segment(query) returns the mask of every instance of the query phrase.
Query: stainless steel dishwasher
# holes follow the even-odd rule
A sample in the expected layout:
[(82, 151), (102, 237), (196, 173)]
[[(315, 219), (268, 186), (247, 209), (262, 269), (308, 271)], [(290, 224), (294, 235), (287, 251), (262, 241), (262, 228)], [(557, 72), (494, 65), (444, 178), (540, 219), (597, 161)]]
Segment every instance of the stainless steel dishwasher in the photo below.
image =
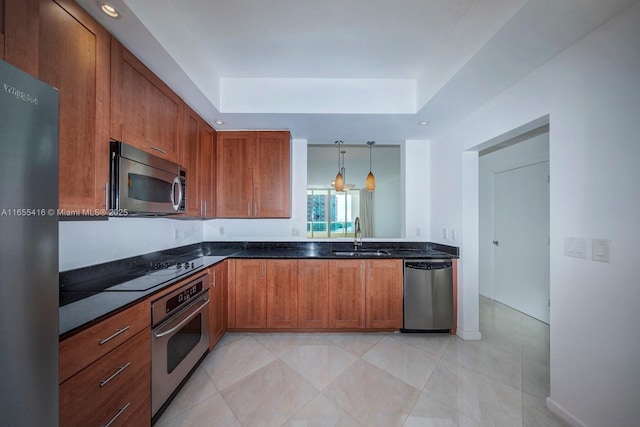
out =
[(402, 332), (447, 330), (453, 327), (453, 275), (452, 262), (448, 260), (404, 260), (404, 323)]

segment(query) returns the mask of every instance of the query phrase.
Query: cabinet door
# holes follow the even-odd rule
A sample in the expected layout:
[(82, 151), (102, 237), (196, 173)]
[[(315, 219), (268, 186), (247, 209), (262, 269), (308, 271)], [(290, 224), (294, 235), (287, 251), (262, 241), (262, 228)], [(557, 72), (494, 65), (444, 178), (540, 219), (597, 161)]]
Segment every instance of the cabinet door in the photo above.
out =
[(331, 260), (329, 263), (329, 328), (365, 328), (365, 263), (361, 260)]
[(201, 217), (206, 218), (214, 218), (216, 215), (215, 209), (216, 193), (215, 181), (216, 173), (216, 131), (210, 126), (202, 121), (200, 128), (200, 148), (199, 152), (200, 160), (200, 165), (198, 178), (199, 182), (201, 203), (202, 207)]
[(267, 278), (267, 328), (297, 328), (297, 281), (296, 270), (297, 262), (290, 260), (266, 260)]
[(286, 131), (269, 131), (267, 132), (256, 132), (256, 146), (254, 154), (254, 167), (253, 177), (254, 217), (269, 218), (291, 218), (290, 145), (290, 133)]
[(366, 260), (367, 269), (366, 284), (366, 298), (367, 302), (366, 311), (366, 328), (402, 328), (403, 322), (402, 292), (403, 273), (402, 260)]
[[(0, 0), (0, 58), (38, 78), (39, 45), (39, 23), (38, 19), (41, 0)], [(54, 3), (51, 0), (46, 3)]]
[(254, 208), (252, 202), (253, 180), (253, 164), (254, 132), (217, 132), (217, 175), (216, 184), (217, 188), (216, 199), (216, 217), (237, 218), (244, 218), (251, 217)]
[(325, 260), (298, 260), (298, 328), (329, 328), (329, 309), (328, 305), (329, 297), (328, 268), (328, 262)]
[(176, 163), (180, 160), (179, 142), (179, 131), (180, 114), (183, 103), (179, 97), (132, 54), (127, 50), (116, 40), (112, 38), (111, 49), (111, 67), (112, 71), (111, 102), (112, 107), (110, 132), (112, 137), (143, 150)]
[(185, 106), (183, 112), (181, 120), (181, 146), (182, 150), (180, 164), (186, 168), (187, 176), (186, 213), (189, 216), (200, 216), (202, 213), (200, 187), (197, 182), (200, 175), (200, 146), (199, 142), (200, 118), (193, 110)]
[(211, 351), (224, 334), (226, 330), (225, 324), (226, 312), (226, 262), (211, 268), (209, 272), (211, 301), (210, 306), (210, 343), (209, 350)]
[(266, 328), (266, 279), (265, 264), (264, 260), (236, 260), (235, 267), (235, 328)]
[(109, 34), (73, 1), (41, 1), (40, 22), (39, 78), (59, 89), (59, 203), (61, 208), (71, 210), (92, 209), (106, 209), (106, 187), (109, 177), (108, 119), (109, 115)]

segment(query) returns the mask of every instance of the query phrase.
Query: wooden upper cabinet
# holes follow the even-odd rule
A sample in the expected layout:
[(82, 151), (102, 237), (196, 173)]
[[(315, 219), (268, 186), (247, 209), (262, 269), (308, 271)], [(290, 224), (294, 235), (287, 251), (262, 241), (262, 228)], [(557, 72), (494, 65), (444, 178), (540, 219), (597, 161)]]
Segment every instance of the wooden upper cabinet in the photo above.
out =
[(293, 260), (266, 260), (267, 280), (266, 284), (267, 292), (267, 328), (296, 328), (297, 326), (297, 261)]
[(324, 260), (299, 260), (298, 265), (298, 328), (329, 328), (329, 315), (328, 303), (329, 299), (328, 268), (328, 261)]
[(217, 132), (217, 170), (216, 185), (217, 189), (216, 212), (218, 217), (243, 218), (251, 217), (252, 210), (253, 172), (253, 132)]
[(256, 146), (254, 150), (254, 170), (253, 174), (254, 188), (253, 194), (255, 209), (253, 216), (264, 218), (286, 218), (291, 216), (290, 153), (290, 133), (286, 131), (273, 131), (269, 132), (256, 132)]
[(201, 217), (206, 218), (214, 218), (216, 214), (216, 131), (209, 125), (206, 122), (202, 122), (200, 127), (199, 138), (200, 147), (199, 152), (199, 167), (198, 184), (200, 189), (201, 211)]
[(391, 259), (387, 260), (366, 260), (366, 328), (402, 328), (403, 324), (403, 261), (398, 259)]
[(290, 195), (290, 134), (286, 131), (264, 131), (258, 132), (236, 131), (217, 132), (217, 177), (216, 181), (217, 191), (216, 195), (217, 217), (236, 218), (287, 218), (291, 216)]
[(179, 126), (181, 110), (184, 104), (177, 95), (130, 52), (121, 45), (116, 39), (112, 38), (111, 49), (111, 122), (110, 129), (111, 137), (150, 153), (177, 163), (180, 159), (179, 139)]
[(331, 260), (329, 263), (329, 328), (365, 328), (365, 262), (362, 260)]
[(180, 165), (186, 168), (187, 178), (186, 211), (186, 215), (191, 216), (201, 216), (201, 205), (200, 186), (197, 181), (200, 175), (200, 145), (199, 141), (200, 119), (198, 115), (190, 108), (185, 106), (183, 110), (183, 114), (181, 122), (181, 152)]
[(39, 43), (39, 14), (40, 8), (46, 6), (57, 7), (52, 0), (0, 0), (0, 58), (38, 78), (39, 69), (38, 65), (40, 52)]
[(109, 178), (109, 91), (110, 77), (109, 54), (110, 35), (81, 8), (72, 0), (42, 0), (40, 4), (39, 78), (59, 90), (59, 204), (62, 209), (76, 210), (83, 209), (106, 209), (106, 188)]

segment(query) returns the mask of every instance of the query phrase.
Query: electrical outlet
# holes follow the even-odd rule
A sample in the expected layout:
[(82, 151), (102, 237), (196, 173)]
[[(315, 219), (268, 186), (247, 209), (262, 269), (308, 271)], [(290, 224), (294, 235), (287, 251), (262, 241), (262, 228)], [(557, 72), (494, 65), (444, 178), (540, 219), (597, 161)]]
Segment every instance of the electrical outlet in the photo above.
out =
[(447, 228), (443, 228), (442, 230), (443, 238), (446, 239), (448, 238)]
[(174, 241), (180, 240), (179, 239), (180, 235), (179, 230), (177, 227), (174, 227)]
[(422, 228), (418, 227), (416, 229), (416, 236), (420, 236), (421, 234), (421, 229)]
[(219, 228), (219, 235), (224, 235), (224, 228), (225, 227), (221, 226)]
[(455, 240), (456, 238), (456, 231), (455, 229), (451, 229), (451, 239)]
[(592, 239), (592, 260), (596, 261), (605, 262), (610, 262), (610, 241), (606, 239)]
[(299, 236), (300, 232), (299, 234), (299, 229), (295, 227), (292, 227), (292, 236)]

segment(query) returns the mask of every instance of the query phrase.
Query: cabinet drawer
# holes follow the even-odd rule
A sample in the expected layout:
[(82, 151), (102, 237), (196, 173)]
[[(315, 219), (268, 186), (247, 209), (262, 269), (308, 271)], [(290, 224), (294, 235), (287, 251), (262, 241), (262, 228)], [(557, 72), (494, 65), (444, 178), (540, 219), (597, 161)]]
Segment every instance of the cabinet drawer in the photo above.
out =
[[(150, 398), (150, 330), (139, 332), (134, 337), (60, 385), (60, 423), (61, 427), (90, 426), (104, 426), (119, 413), (121, 413), (110, 426), (126, 425), (125, 421), (136, 413)], [(150, 420), (151, 415), (149, 410), (146, 417)]]
[(87, 329), (60, 342), (59, 355), (59, 379), (61, 383), (130, 338), (138, 332), (150, 326), (150, 312), (148, 303), (143, 302), (121, 312)]

